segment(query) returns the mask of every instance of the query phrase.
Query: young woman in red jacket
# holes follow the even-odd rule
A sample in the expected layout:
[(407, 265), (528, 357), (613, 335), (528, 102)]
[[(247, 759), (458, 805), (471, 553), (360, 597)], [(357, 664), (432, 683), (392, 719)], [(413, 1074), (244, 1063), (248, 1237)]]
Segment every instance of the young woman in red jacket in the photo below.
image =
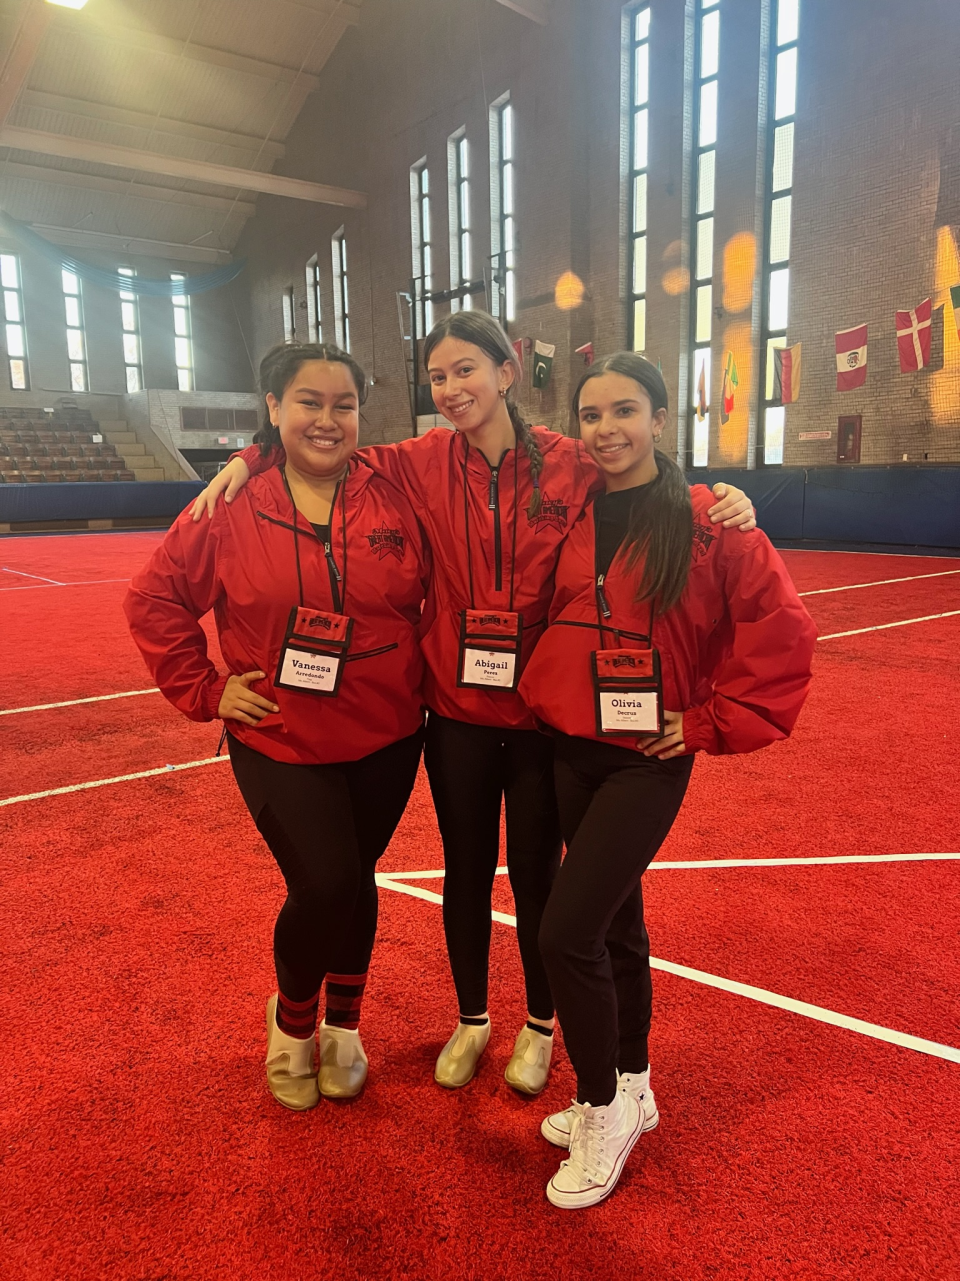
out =
[[(288, 892), (273, 933), (278, 992), (267, 1003), (267, 1080), (276, 1100), (295, 1111), (316, 1106), (320, 1096), (355, 1096), (366, 1081), (367, 1060), (357, 1031), (360, 1005), (377, 924), (376, 863), (392, 837), (415, 782), (423, 740), (422, 663), (418, 634), (429, 563), (420, 528), (409, 500), (356, 457), (359, 410), (366, 393), (365, 377), (353, 358), (333, 347), (313, 344), (276, 348), (261, 363), (260, 377), (269, 415), (260, 438), (267, 451), (282, 443), (286, 464), (258, 476), (231, 505), (220, 504), (210, 520), (197, 525), (185, 511), (132, 584), (124, 606), (134, 638), (164, 696), (192, 720), (223, 719), (234, 773), (245, 803), (284, 876)], [(226, 672), (219, 672), (209, 657), (200, 618), (213, 609)], [(317, 1007), (326, 976), (326, 1010), (319, 1037), (320, 1068), (315, 1067)]]
[[(539, 733), (516, 685), (544, 630), (559, 550), (599, 482), (597, 471), (576, 440), (525, 423), (515, 400), (521, 372), (515, 351), (497, 320), (480, 311), (460, 311), (438, 322), (425, 342), (424, 359), (436, 407), (456, 430), (437, 429), (398, 444), (364, 449), (361, 456), (405, 489), (424, 524), (432, 551), (433, 568), (424, 615), (425, 701), (429, 709), (424, 756), (444, 847), (444, 929), (460, 1011), (458, 1026), (437, 1060), (435, 1080), (452, 1089), (468, 1083), (489, 1040), (488, 981), (492, 889), (499, 855), (501, 805), (505, 805), (507, 865), (516, 907), (518, 942), (524, 971), (528, 1014), (504, 1076), (520, 1092), (537, 1095), (546, 1083), (552, 1048), (554, 1005), (537, 942), (542, 913), (563, 849), (553, 787), (551, 739)], [(273, 461), (249, 450), (232, 462), (194, 505), (197, 519), (225, 488), (227, 502), (249, 473)], [(730, 487), (726, 500), (710, 511), (711, 520), (753, 525), (752, 507), (740, 491)]]
[(655, 449), (667, 417), (667, 393), (657, 368), (636, 353), (619, 353), (595, 364), (580, 382), (574, 401), (584, 447), (603, 473), (606, 487), (567, 538), (560, 558), (549, 626), (521, 680), (520, 692), (539, 721), (554, 729), (557, 797), (567, 853), (544, 911), (539, 940), (568, 1051), (577, 1074), (577, 1097), (571, 1108), (544, 1120), (542, 1135), (570, 1153), (546, 1189), (551, 1203), (568, 1209), (591, 1205), (610, 1195), (634, 1142), (660, 1119), (649, 1084), (648, 1036), (651, 1014), (649, 943), (643, 920), (641, 877), (669, 831), (684, 797), (696, 750), (717, 754), (754, 751), (789, 735), (807, 694), (816, 631), (777, 554), (761, 531), (735, 536), (708, 521), (712, 493), (702, 485), (689, 489), (677, 464)]

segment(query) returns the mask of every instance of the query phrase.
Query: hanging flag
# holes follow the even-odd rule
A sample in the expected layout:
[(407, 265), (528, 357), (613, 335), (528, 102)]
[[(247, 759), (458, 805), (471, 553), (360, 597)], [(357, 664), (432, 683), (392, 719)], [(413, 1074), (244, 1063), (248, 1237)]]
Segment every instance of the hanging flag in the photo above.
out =
[(706, 418), (707, 412), (707, 398), (705, 376), (705, 363), (701, 368), (697, 392), (696, 413), (698, 420), (702, 421)]
[(524, 365), (523, 356), (523, 339), (518, 339), (512, 343), (521, 372), (521, 376), (522, 378)]
[(534, 347), (534, 357), (532, 382), (534, 387), (541, 389), (546, 387), (549, 382), (556, 348), (556, 344), (549, 344), (536, 340)]
[(896, 312), (897, 341), (901, 373), (917, 371), (927, 366), (930, 360), (931, 342), (932, 302), (928, 297), (916, 309)]
[(848, 330), (838, 332), (835, 338), (837, 373), (837, 391), (844, 392), (865, 386), (867, 374), (867, 342), (868, 326), (864, 324)]
[(960, 284), (950, 288), (951, 300), (954, 312), (954, 317), (958, 332), (958, 336), (960, 336)]
[(724, 370), (722, 385), (721, 424), (727, 424), (734, 408), (736, 390), (739, 385), (739, 378), (733, 352), (729, 350)]
[(584, 357), (584, 363), (589, 366), (594, 362), (594, 347), (591, 341), (575, 349), (575, 354), (582, 354)]
[(802, 343), (790, 347), (773, 349), (774, 366), (773, 371), (773, 395), (772, 404), (780, 406), (795, 403), (799, 399), (801, 374), (801, 355)]

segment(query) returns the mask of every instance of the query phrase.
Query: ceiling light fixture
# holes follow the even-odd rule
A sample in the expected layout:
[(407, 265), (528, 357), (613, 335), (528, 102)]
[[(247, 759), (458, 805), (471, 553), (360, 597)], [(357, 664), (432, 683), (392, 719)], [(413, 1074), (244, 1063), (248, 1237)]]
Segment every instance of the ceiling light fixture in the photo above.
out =
[(48, 3), (75, 10), (81, 10), (86, 4), (88, 0), (47, 0)]

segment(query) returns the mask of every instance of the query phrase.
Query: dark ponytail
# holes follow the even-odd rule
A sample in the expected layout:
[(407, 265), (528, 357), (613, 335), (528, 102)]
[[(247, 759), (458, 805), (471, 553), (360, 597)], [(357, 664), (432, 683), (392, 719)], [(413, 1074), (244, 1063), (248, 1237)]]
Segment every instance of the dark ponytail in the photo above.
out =
[(539, 513), (541, 505), (540, 477), (544, 459), (529, 424), (525, 421), (517, 403), (517, 390), (522, 378), (522, 369), (515, 350), (499, 322), (487, 312), (475, 310), (461, 310), (438, 321), (431, 330), (424, 343), (424, 366), (426, 367), (432, 352), (443, 339), (450, 337), (475, 345), (499, 366), (509, 363), (514, 370), (514, 380), (505, 396), (506, 407), (517, 437), (518, 444), (523, 446), (529, 459), (533, 490), (527, 513), (530, 518), (535, 518)]
[[(644, 488), (643, 500), (634, 503), (623, 547), (630, 570), (642, 566), (636, 600), (656, 600), (657, 613), (663, 614), (679, 602), (686, 586), (690, 565), (693, 536), (693, 518), (689, 487), (683, 472), (676, 462), (663, 452), (656, 450), (657, 477)], [(638, 384), (649, 396), (654, 413), (669, 406), (667, 392), (660, 370), (638, 353), (620, 352), (597, 361), (583, 376), (573, 398), (574, 413), (578, 416), (582, 390), (589, 380), (609, 372), (623, 375)]]
[[(346, 366), (356, 387), (359, 406), (366, 401), (368, 388), (364, 372), (354, 358), (334, 345), (322, 343), (284, 343), (274, 347), (264, 356), (259, 368), (259, 390), (264, 397), (270, 392), (279, 402), (303, 364), (312, 361), (340, 363)], [(269, 408), (266, 408), (263, 424), (254, 437), (254, 443), (258, 444), (264, 457), (280, 445), (280, 431), (270, 420)]]

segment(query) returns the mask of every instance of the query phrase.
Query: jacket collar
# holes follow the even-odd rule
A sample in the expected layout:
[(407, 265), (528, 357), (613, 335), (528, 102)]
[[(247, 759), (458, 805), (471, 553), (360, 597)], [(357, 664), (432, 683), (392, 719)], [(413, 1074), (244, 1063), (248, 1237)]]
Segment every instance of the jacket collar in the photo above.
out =
[[(285, 487), (281, 467), (272, 467), (251, 479), (243, 492), (247, 492), (256, 509), (275, 519), (291, 523), (293, 516), (290, 498)], [(374, 474), (368, 463), (354, 455), (349, 459), (345, 481), (347, 505), (352, 505), (360, 498)]]

